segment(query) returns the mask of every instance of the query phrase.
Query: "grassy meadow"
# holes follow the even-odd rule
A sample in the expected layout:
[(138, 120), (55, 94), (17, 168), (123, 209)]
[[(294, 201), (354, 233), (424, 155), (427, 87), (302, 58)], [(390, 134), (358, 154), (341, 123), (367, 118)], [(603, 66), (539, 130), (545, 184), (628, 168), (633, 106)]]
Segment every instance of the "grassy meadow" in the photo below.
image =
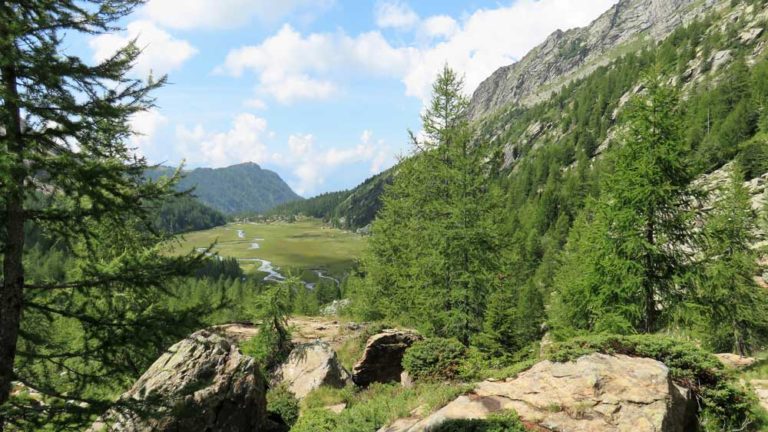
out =
[(255, 273), (261, 264), (247, 259), (261, 259), (269, 261), (284, 275), (291, 271), (301, 273), (304, 280), (311, 282), (316, 280), (317, 276), (310, 270), (320, 270), (333, 277), (340, 277), (359, 259), (365, 246), (365, 238), (357, 234), (328, 227), (316, 220), (303, 220), (293, 223), (282, 222), (264, 223), (247, 222), (243, 223), (233, 223), (207, 230), (192, 232), (180, 236), (177, 251), (182, 252), (207, 247), (215, 243), (213, 251), (224, 257), (233, 257), (241, 260), (241, 266), (247, 273)]

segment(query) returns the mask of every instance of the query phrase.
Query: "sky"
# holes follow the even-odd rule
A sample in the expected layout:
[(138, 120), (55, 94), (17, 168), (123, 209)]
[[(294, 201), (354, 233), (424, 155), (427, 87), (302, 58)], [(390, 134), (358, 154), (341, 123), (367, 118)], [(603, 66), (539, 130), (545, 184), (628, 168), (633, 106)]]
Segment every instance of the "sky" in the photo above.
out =
[(295, 191), (304, 197), (354, 187), (365, 179), (389, 167), (409, 151), (408, 130), (419, 131), (421, 109), (429, 99), (431, 83), (445, 63), (463, 74), (467, 96), (498, 67), (514, 63), (554, 31), (587, 25), (617, 0), (241, 0), (150, 0), (123, 21), (124, 30), (110, 34), (69, 38), (68, 50), (97, 63), (134, 38), (143, 50), (131, 73), (136, 77), (168, 75), (169, 85), (155, 92), (158, 107), (132, 117), (131, 125), (136, 133), (130, 144), (151, 162), (176, 166), (184, 161), (186, 168), (227, 166), (250, 161), (277, 172)]

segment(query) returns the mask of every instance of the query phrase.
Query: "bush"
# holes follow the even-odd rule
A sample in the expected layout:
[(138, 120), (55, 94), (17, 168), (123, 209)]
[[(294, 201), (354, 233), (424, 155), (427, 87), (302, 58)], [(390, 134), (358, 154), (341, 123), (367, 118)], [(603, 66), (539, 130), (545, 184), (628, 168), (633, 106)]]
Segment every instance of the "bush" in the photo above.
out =
[(691, 390), (700, 407), (699, 420), (702, 431), (745, 430), (760, 430), (760, 420), (756, 414), (757, 398), (746, 389), (728, 372), (717, 358), (690, 343), (676, 339), (654, 335), (617, 336), (611, 335), (597, 335), (579, 338), (553, 345), (548, 355), (550, 360), (560, 362), (570, 361), (582, 356), (597, 352), (608, 354), (622, 354), (637, 357), (653, 358), (663, 363), (669, 368), (671, 378), (678, 384)]
[(291, 429), (292, 432), (331, 432), (336, 430), (338, 416), (325, 408), (316, 408), (305, 411)]
[(514, 412), (509, 411), (497, 413), (490, 415), (488, 419), (482, 420), (477, 419), (467, 420), (449, 420), (431, 429), (430, 432), (524, 432), (527, 430)]
[(461, 365), (466, 353), (466, 348), (461, 343), (454, 339), (434, 338), (416, 342), (406, 350), (403, 359), (404, 369), (416, 380), (451, 380), (457, 377)]
[(289, 426), (293, 426), (299, 417), (299, 402), (285, 385), (281, 384), (279, 386), (269, 389), (267, 393), (267, 409), (268, 413), (277, 415)]

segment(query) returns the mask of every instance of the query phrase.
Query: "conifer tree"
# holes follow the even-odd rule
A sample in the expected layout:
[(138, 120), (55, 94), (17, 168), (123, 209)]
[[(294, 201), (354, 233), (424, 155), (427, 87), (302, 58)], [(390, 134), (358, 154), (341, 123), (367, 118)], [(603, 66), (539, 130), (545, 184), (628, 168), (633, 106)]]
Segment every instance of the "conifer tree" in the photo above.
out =
[(693, 178), (685, 162), (685, 148), (681, 138), (677, 96), (675, 90), (660, 83), (658, 79), (650, 79), (646, 86), (646, 95), (635, 99), (627, 114), (627, 131), (623, 141), (614, 153), (614, 170), (602, 178), (600, 198), (589, 203), (571, 233), (563, 267), (557, 277), (557, 297), (554, 320), (567, 328), (619, 332), (653, 332), (663, 325), (662, 311), (670, 312), (679, 301), (679, 295), (684, 289), (681, 284), (691, 261), (693, 202), (697, 195), (688, 187)]
[(764, 341), (768, 330), (768, 295), (756, 282), (758, 253), (751, 247), (756, 242), (757, 216), (751, 206), (749, 191), (744, 187), (742, 174), (737, 170), (732, 173), (729, 183), (720, 191), (722, 195), (707, 219), (704, 231), (704, 258), (701, 264), (702, 272), (698, 285), (696, 300), (696, 315), (704, 318), (704, 339), (710, 343), (712, 350), (731, 350), (743, 356), (749, 354), (758, 343)]
[[(164, 284), (174, 276), (189, 271), (189, 259), (168, 258), (157, 246), (164, 238), (153, 231), (147, 205), (171, 196), (168, 182), (153, 183), (142, 180), (147, 164), (126, 146), (131, 115), (152, 107), (151, 91), (162, 85), (165, 79), (141, 81), (127, 77), (140, 51), (132, 42), (95, 66), (65, 52), (64, 34), (98, 34), (117, 30), (114, 24), (141, 4), (141, 0), (31, 0), (0, 3), (0, 180), (2, 279), (0, 286), (0, 428), (27, 423), (60, 421), (69, 424), (104, 409), (107, 394), (92, 387), (107, 382), (118, 388), (135, 378), (172, 341), (168, 333), (186, 332), (188, 326), (174, 320), (177, 316), (157, 305)], [(36, 227), (48, 241), (57, 242), (74, 261), (61, 277), (27, 277), (29, 268), (36, 265), (25, 258), (25, 227)], [(9, 400), (12, 381), (19, 381), (51, 398), (48, 404), (30, 407), (24, 399)], [(69, 337), (58, 339), (53, 336), (69, 330)]]
[(422, 117), (424, 134), (420, 139), (411, 134), (415, 152), (411, 158), (402, 161), (396, 170), (394, 184), (386, 190), (383, 199), (384, 205), (374, 225), (366, 268), (369, 274), (370, 288), (367, 298), (382, 301), (378, 308), (386, 317), (421, 323), (430, 331), (442, 336), (456, 337), (467, 344), (471, 334), (480, 330), (487, 295), (500, 264), (499, 214), (497, 189), (492, 180), (496, 159), (483, 144), (471, 143), (468, 123), (465, 112), (468, 103), (462, 92), (462, 80), (447, 66), (438, 77), (433, 87), (433, 100)]

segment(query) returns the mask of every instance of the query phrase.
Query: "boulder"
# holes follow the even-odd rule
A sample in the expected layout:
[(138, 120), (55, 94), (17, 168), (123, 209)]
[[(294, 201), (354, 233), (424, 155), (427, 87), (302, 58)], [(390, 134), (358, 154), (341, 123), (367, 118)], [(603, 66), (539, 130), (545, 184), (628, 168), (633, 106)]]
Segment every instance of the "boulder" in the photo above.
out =
[(369, 338), (361, 358), (353, 367), (352, 376), (353, 382), (359, 386), (367, 386), (374, 382), (399, 382), (403, 371), (402, 360), (405, 350), (417, 341), (423, 339), (420, 335), (411, 331), (391, 330), (384, 331)]
[(236, 346), (220, 336), (206, 330), (201, 330), (169, 348), (139, 379), (130, 390), (121, 396), (119, 403), (100, 418), (88, 431), (159, 432), (226, 432), (251, 432), (264, 430), (267, 415), (266, 410), (265, 383), (254, 360), (241, 354)]
[(743, 357), (737, 354), (729, 353), (723, 353), (714, 355), (727, 367), (734, 369), (743, 369), (748, 367), (752, 365), (756, 362), (756, 359), (752, 357)]
[(344, 387), (350, 378), (348, 372), (342, 367), (337, 358), (336, 352), (326, 342), (316, 342), (297, 346), (290, 354), (288, 358), (275, 372), (272, 379), (273, 383), (284, 383), (293, 394), (300, 400), (312, 391), (324, 385), (339, 388)]
[(695, 420), (695, 406), (689, 392), (676, 386), (670, 378), (668, 368), (657, 360), (617, 355), (593, 354), (568, 363), (541, 362), (514, 379), (481, 382), (470, 394), (461, 396), (433, 414), (405, 428), (385, 429), (402, 432), (424, 431), (450, 419), (482, 419), (499, 410), (515, 410), (524, 422), (549, 430), (561, 432), (599, 431), (672, 432), (688, 431)]

